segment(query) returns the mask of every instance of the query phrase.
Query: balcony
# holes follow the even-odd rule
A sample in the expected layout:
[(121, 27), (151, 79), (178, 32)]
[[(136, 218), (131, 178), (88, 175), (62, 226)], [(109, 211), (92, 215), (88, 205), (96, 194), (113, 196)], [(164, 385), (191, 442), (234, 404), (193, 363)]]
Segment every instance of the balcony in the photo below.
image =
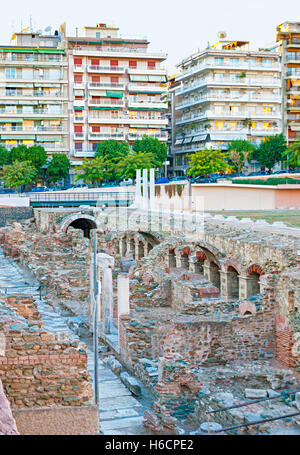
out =
[(208, 71), (211, 69), (237, 70), (244, 71), (250, 70), (255, 71), (266, 71), (279, 72), (281, 71), (281, 67), (279, 63), (277, 63), (266, 65), (255, 63), (242, 62), (236, 63), (224, 62), (220, 63), (221, 62), (206, 62), (205, 64), (201, 64), (190, 67), (182, 71), (181, 75), (177, 76), (175, 80), (179, 81), (196, 74), (204, 71)]
[(142, 74), (149, 75), (166, 75), (167, 71), (165, 67), (153, 68), (153, 69), (146, 67), (140, 68), (142, 67), (138, 68), (128, 68), (128, 74), (135, 75), (144, 75)]
[(153, 125), (162, 126), (167, 125), (168, 122), (167, 119), (155, 118), (155, 119), (147, 117), (146, 116), (137, 118), (133, 118), (128, 115), (122, 115), (121, 112), (118, 116), (112, 115), (95, 116), (91, 115), (88, 116), (88, 123), (107, 124), (114, 124), (119, 123), (139, 125)]
[(85, 66), (76, 64), (75, 64), (71, 67), (73, 68), (73, 72), (84, 72), (85, 68)]
[(95, 157), (95, 151), (87, 150), (72, 150), (71, 152), (71, 156), (81, 158), (91, 158)]
[(15, 126), (7, 127), (9, 126), (0, 125), (0, 132), (1, 134), (6, 133), (21, 134), (42, 133), (48, 133), (52, 134), (54, 132), (58, 132), (61, 134), (69, 134), (63, 126), (58, 127), (44, 126), (35, 126), (31, 127), (21, 126)]
[[(52, 55), (51, 57), (47, 59), (36, 56), (28, 58), (29, 57), (23, 57), (20, 55), (15, 55), (14, 58), (10, 58), (6, 55), (6, 57), (0, 56), (0, 66), (7, 65), (12, 66), (10, 65), (17, 66), (30, 66), (34, 65), (43, 66), (58, 66), (62, 65), (67, 66), (67, 62), (65, 56), (56, 56)], [(12, 54), (14, 52), (12, 49)]]
[(93, 100), (89, 99), (88, 101), (88, 105), (91, 106), (107, 107), (116, 108), (124, 107), (124, 100), (122, 99), (99, 99)]
[(22, 83), (26, 84), (27, 83), (31, 84), (36, 82), (48, 84), (67, 84), (68, 82), (62, 75), (58, 78), (50, 78), (46, 76), (41, 76), (37, 74), (29, 78), (23, 78), (21, 75), (14, 78), (7, 78), (4, 76), (0, 76), (0, 81), (3, 83), (15, 84)]
[(225, 86), (238, 86), (247, 88), (250, 87), (275, 87), (279, 88), (281, 85), (280, 79), (254, 78), (234, 78), (236, 79), (225, 78), (218, 80), (214, 78), (207, 78), (197, 81), (196, 83), (187, 85), (180, 87), (175, 90), (175, 96), (179, 95), (193, 91), (199, 89), (208, 85)]
[(280, 96), (269, 96), (266, 94), (259, 94), (235, 95), (225, 94), (219, 95), (211, 93), (206, 95), (196, 97), (192, 97), (179, 104), (175, 105), (175, 110), (183, 109), (197, 104), (201, 104), (201, 103), (218, 101), (223, 102), (238, 102), (236, 103), (245, 102), (261, 103), (280, 104), (281, 102)]
[(125, 84), (113, 83), (109, 84), (94, 82), (89, 82), (88, 84), (88, 88), (92, 89), (109, 90), (124, 90), (125, 88)]
[(276, 112), (270, 113), (258, 112), (242, 111), (234, 113), (229, 111), (217, 112), (213, 110), (207, 110), (200, 113), (191, 114), (183, 116), (174, 123), (178, 125), (186, 123), (193, 122), (200, 120), (216, 119), (243, 120), (249, 118), (254, 120), (259, 119), (263, 119), (267, 121), (273, 121), (281, 119), (281, 112)]
[(22, 110), (18, 110), (14, 112), (5, 110), (6, 109), (0, 109), (0, 118), (3, 114), (3, 116), (8, 117), (37, 117), (37, 118), (46, 116), (55, 117), (67, 117), (67, 114), (60, 112), (53, 112), (47, 109), (36, 109), (31, 112)]
[(162, 87), (158, 85), (146, 84), (144, 85), (128, 84), (128, 91), (132, 93), (166, 93), (168, 89), (166, 88), (168, 87)]
[(1, 98), (7, 99), (11, 98), (15, 101), (16, 98), (21, 99), (25, 99), (32, 98), (33, 101), (38, 99), (43, 98), (46, 100), (54, 100), (61, 101), (69, 99), (61, 92), (51, 92), (49, 91), (25, 93), (25, 92), (17, 92), (10, 91), (12, 92), (6, 92), (0, 95)]
[(121, 141), (125, 140), (125, 134), (123, 133), (107, 133), (93, 132), (89, 132), (88, 137), (89, 140), (107, 140), (112, 139), (116, 140)]
[(145, 133), (135, 134), (129, 133), (128, 136), (128, 140), (131, 140), (142, 139), (144, 135), (151, 136), (149, 137), (156, 138), (161, 141), (167, 141), (168, 139), (168, 135), (165, 133), (159, 133), (155, 134), (146, 132)]
[(156, 101), (137, 101), (129, 100), (128, 104), (129, 108), (134, 109), (139, 109), (144, 110), (142, 109), (149, 110), (156, 109), (163, 110), (167, 109), (168, 105), (166, 102)]
[(125, 67), (115, 66), (103, 66), (93, 65), (89, 65), (88, 67), (88, 71), (91, 72), (110, 73), (116, 74), (117, 73), (124, 73), (125, 69)]
[(135, 49), (123, 47), (118, 48), (114, 47), (103, 47), (99, 46), (96, 50), (92, 51), (84, 50), (74, 50), (72, 54), (80, 56), (103, 57), (111, 57), (115, 55), (117, 57), (144, 58), (152, 59), (158, 58), (163, 60), (167, 58), (167, 53), (163, 52), (158, 52), (148, 51), (144, 48), (135, 48)]

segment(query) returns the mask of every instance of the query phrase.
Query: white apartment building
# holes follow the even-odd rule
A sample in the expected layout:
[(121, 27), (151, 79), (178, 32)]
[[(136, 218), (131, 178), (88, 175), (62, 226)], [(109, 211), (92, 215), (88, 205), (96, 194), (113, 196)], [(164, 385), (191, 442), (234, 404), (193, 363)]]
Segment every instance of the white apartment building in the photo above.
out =
[(185, 171), (190, 154), (197, 150), (211, 147), (226, 150), (230, 141), (240, 139), (245, 139), (257, 145), (267, 136), (281, 133), (281, 76), (280, 53), (272, 52), (267, 49), (256, 51), (249, 50), (249, 42), (221, 40), (216, 44), (183, 60), (178, 66), (181, 70), (181, 74), (176, 77), (176, 82), (180, 82), (180, 86), (175, 91), (174, 147), (172, 147), (174, 175), (182, 175)]
[(13, 35), (14, 45), (10, 46), (0, 46), (0, 144), (9, 149), (20, 144), (29, 146), (36, 144), (42, 145), (50, 156), (54, 153), (68, 153), (69, 149), (68, 140), (68, 123), (67, 64), (66, 53), (61, 44), (61, 38), (58, 34), (49, 36), (38, 33), (27, 32), (25, 33), (17, 33)]

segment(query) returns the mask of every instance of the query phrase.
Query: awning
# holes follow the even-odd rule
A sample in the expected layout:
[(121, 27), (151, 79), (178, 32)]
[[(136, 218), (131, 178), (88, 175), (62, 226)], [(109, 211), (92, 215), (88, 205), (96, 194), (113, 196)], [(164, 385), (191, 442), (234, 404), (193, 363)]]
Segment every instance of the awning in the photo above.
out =
[(23, 119), (21, 118), (0, 118), (0, 122), (3, 123), (22, 123), (23, 121)]
[(77, 96), (83, 96), (84, 94), (84, 90), (82, 89), (78, 89), (74, 90), (74, 95)]
[(6, 82), (6, 87), (9, 88), (15, 87), (22, 88), (31, 88), (33, 87), (33, 83), (18, 83), (10, 82)]
[(192, 142), (192, 137), (187, 137), (189, 138), (185, 138), (183, 142), (185, 145), (185, 143), (189, 143)]
[(121, 91), (115, 91), (113, 92), (107, 91), (106, 94), (109, 97), (115, 97), (122, 98), (123, 96), (123, 92)]
[(149, 82), (147, 81), (149, 80), (147, 75), (131, 75), (130, 73), (129, 78), (130, 76), (130, 81), (143, 82), (141, 81), (145, 82)]
[(160, 129), (161, 127), (158, 125), (141, 124), (138, 125), (130, 124), (130, 128), (149, 128), (153, 129), (156, 128)]
[(22, 139), (26, 140), (33, 139), (34, 141), (35, 137), (36, 136), (20, 136), (16, 135), (12, 136), (5, 136), (1, 135), (1, 139), (6, 140), (24, 140)]
[(162, 75), (149, 75), (148, 78), (149, 81), (154, 82), (166, 82), (166, 76)]
[(175, 145), (179, 145), (183, 143), (183, 139), (178, 139), (175, 141)]
[(89, 90), (89, 95), (92, 96), (107, 96), (107, 92), (106, 91), (94, 90)]
[(61, 138), (57, 137), (48, 137), (44, 136), (46, 137), (38, 137), (37, 136), (36, 141), (41, 142), (61, 142)]
[(34, 83), (34, 87), (38, 88), (45, 87), (45, 83), (48, 86), (55, 88), (60, 88), (60, 84), (54, 83), (47, 81), (46, 81), (42, 83)]
[(192, 142), (198, 142), (203, 141), (207, 138), (207, 134), (204, 134), (200, 135), (194, 136)]
[(112, 106), (108, 107), (104, 106), (89, 106), (89, 109), (93, 110), (97, 109), (98, 110), (115, 110), (120, 109), (120, 106)]
[(84, 107), (82, 106), (74, 106), (74, 110), (84, 110)]
[(222, 140), (226, 141), (241, 140), (247, 140), (247, 135), (245, 134), (238, 134), (228, 135), (221, 133), (219, 134), (210, 134), (210, 140)]

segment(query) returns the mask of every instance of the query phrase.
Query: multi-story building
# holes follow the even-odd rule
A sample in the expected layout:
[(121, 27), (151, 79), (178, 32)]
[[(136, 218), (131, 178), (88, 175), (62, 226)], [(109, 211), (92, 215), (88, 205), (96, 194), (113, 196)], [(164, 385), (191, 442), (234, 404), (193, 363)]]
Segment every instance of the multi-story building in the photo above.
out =
[(300, 22), (287, 22), (280, 24), (277, 28), (277, 34), (276, 38), (282, 55), (282, 120), (283, 132), (287, 139), (288, 144), (294, 141), (300, 139)]
[(281, 76), (280, 53), (266, 49), (257, 51), (249, 50), (249, 42), (220, 40), (219, 42), (198, 53), (192, 55), (180, 63), (181, 74), (176, 77), (176, 81), (181, 82), (181, 86), (175, 90), (175, 142), (172, 149), (174, 166), (173, 170), (175, 175), (182, 175), (189, 160), (190, 154), (197, 150), (211, 147), (226, 150), (230, 141), (240, 139), (246, 139), (258, 145), (264, 137), (281, 132)]
[(162, 98), (167, 91), (166, 82), (166, 69), (161, 66), (161, 62), (167, 58), (166, 54), (148, 51), (148, 41), (144, 39), (128, 39), (119, 37), (118, 28), (108, 26), (98, 23), (96, 27), (84, 27), (85, 37), (67, 37), (69, 82), (70, 142), (70, 153), (73, 164), (79, 164), (84, 157), (94, 157), (98, 142), (110, 139), (132, 143), (137, 138), (141, 138), (144, 134), (156, 137), (161, 141), (167, 141), (167, 133), (162, 130), (168, 121), (161, 116), (167, 108), (167, 100)]
[(0, 144), (9, 149), (23, 143), (27, 146), (35, 144), (42, 145), (50, 156), (55, 152), (69, 153), (68, 136), (68, 123), (67, 64), (66, 53), (62, 46), (61, 36), (56, 31), (56, 35), (46, 36), (38, 33), (27, 32), (13, 34), (14, 45), (8, 46), (0, 46)]

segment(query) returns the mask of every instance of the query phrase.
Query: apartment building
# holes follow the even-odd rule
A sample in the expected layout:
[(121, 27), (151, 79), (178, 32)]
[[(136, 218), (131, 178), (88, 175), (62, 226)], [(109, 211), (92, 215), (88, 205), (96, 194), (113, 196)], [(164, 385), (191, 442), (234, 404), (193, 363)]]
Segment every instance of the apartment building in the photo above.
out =
[(23, 143), (27, 146), (35, 144), (42, 145), (50, 156), (54, 153), (68, 153), (69, 149), (68, 138), (68, 123), (67, 62), (66, 53), (62, 46), (62, 39), (58, 32), (53, 35), (43, 35), (39, 33), (26, 32), (22, 33), (15, 33), (12, 38), (13, 44), (9, 46), (0, 46), (0, 144), (9, 149)]
[(284, 135), (285, 135), (289, 144), (300, 139), (300, 22), (284, 22), (277, 27), (277, 32), (276, 39), (279, 45), (278, 49), (282, 55), (282, 69), (281, 73), (282, 79), (282, 122)]
[(97, 144), (104, 140), (113, 139), (120, 141), (128, 141), (131, 145), (134, 140), (146, 134), (157, 138), (161, 141), (167, 141), (167, 132), (163, 131), (168, 121), (162, 117), (162, 113), (167, 109), (167, 101), (165, 96), (167, 92), (166, 79), (166, 69), (160, 64), (168, 56), (160, 52), (152, 52), (148, 50), (149, 42), (145, 39), (135, 39), (119, 37), (119, 28), (106, 26), (106, 24), (98, 24), (94, 27), (84, 27), (84, 37), (67, 37), (69, 93), (70, 130), (70, 152), (72, 164), (80, 164), (83, 157), (94, 157)]
[(174, 175), (182, 175), (185, 171), (191, 153), (197, 150), (211, 147), (226, 150), (230, 141), (240, 139), (246, 139), (257, 145), (267, 136), (281, 133), (281, 74), (280, 53), (267, 49), (255, 51), (250, 50), (249, 42), (241, 41), (227, 41), (222, 38), (219, 42), (183, 60), (178, 66), (181, 71), (180, 75), (176, 77), (176, 81), (180, 83), (180, 87), (175, 90), (175, 142), (172, 148), (174, 166), (173, 169)]

